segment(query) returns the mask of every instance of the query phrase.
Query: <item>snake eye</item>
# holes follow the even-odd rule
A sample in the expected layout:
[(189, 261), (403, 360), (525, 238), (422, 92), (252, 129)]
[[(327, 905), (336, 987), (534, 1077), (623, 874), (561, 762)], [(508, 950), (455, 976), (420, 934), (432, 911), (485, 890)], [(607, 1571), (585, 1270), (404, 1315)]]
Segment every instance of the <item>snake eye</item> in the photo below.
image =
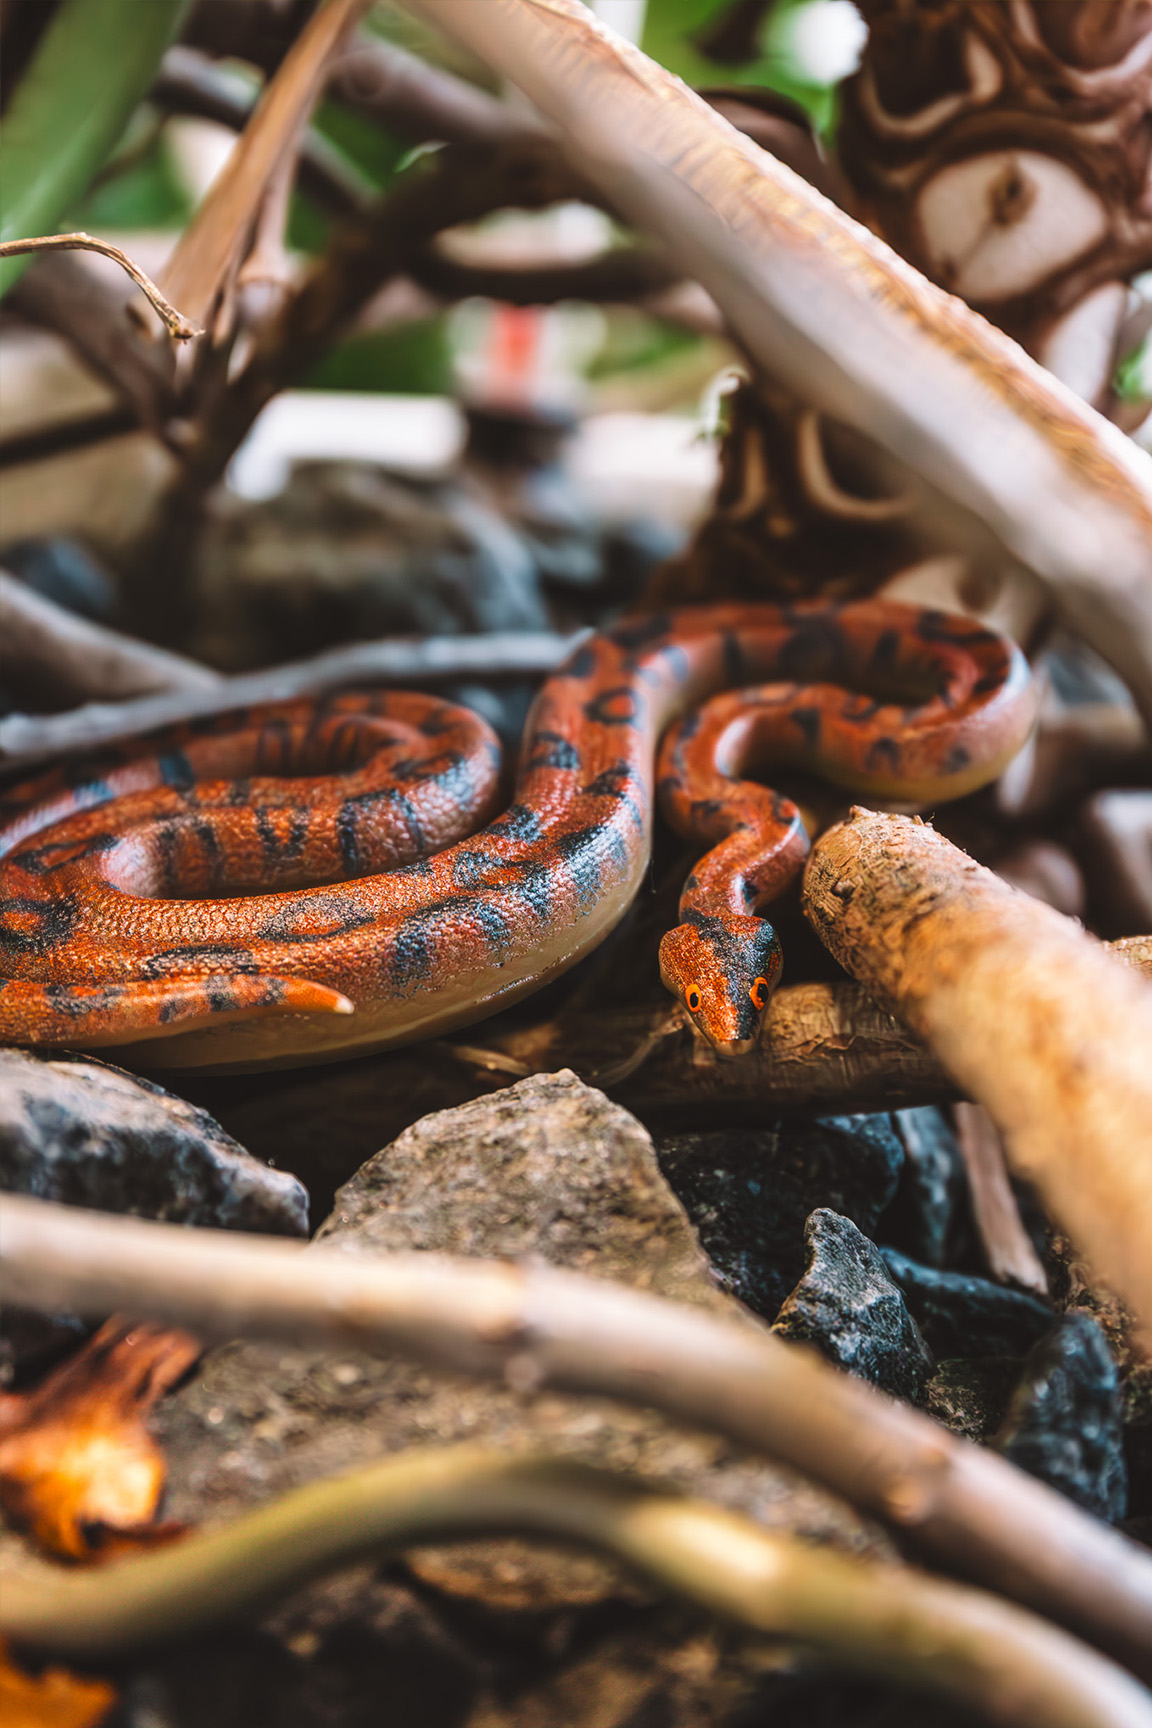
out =
[(692, 1013), (696, 1013), (699, 1009), (701, 1005), (701, 994), (698, 988), (693, 987), (688, 990), (686, 998), (688, 1008)]
[(769, 998), (769, 987), (766, 979), (762, 976), (758, 976), (750, 987), (749, 995), (753, 1005), (757, 1010), (763, 1010)]

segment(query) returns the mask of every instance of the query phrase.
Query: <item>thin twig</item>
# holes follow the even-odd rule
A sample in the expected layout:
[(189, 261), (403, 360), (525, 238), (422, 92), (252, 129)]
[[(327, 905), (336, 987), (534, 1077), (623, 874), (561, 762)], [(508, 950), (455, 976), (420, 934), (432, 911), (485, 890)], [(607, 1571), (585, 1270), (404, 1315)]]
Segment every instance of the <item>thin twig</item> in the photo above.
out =
[(0, 244), (0, 258), (53, 250), (82, 250), (96, 252), (113, 260), (129, 275), (145, 295), (175, 340), (185, 342), (203, 334), (203, 329), (175, 309), (152, 281), (121, 248), (82, 232), (12, 240)]
[(417, 1253), (366, 1259), (228, 1232), (193, 1231), (7, 1195), (0, 1216), (0, 1265), (7, 1300), (51, 1312), (125, 1312), (182, 1324), (200, 1336), (255, 1335), (383, 1349), (452, 1371), (622, 1398), (777, 1456), (898, 1526), (919, 1550), (1062, 1623), (1146, 1674), (1152, 1674), (1152, 1556), (1005, 1460), (955, 1437), (925, 1416), (785, 1343), (751, 1320), (734, 1322), (609, 1282), (527, 1262), (511, 1264)]
[(954, 1107), (957, 1139), (967, 1175), (974, 1223), (992, 1276), (1044, 1297), (1048, 1296), (1048, 1281), (1037, 1251), (1025, 1230), (1008, 1175), (1001, 1138), (987, 1111), (977, 1104), (958, 1102)]
[(612, 1554), (666, 1589), (762, 1633), (799, 1641), (841, 1664), (968, 1703), (1011, 1728), (1152, 1728), (1152, 1698), (1114, 1664), (1038, 1618), (975, 1590), (901, 1567), (876, 1565), (771, 1533), (746, 1516), (693, 1499), (659, 1492), (639, 1480), (577, 1463), (541, 1457), (513, 1458), (469, 1445), (413, 1452), (300, 1488), (220, 1528), (194, 1534), (172, 1547), (92, 1572), (29, 1566), (7, 1583), (0, 1612), (0, 1629), (20, 1643), (76, 1659), (107, 1658), (253, 1611), (321, 1573), (379, 1553), (431, 1540), (519, 1533), (573, 1540)]
[(554, 671), (579, 639), (543, 632), (506, 633), (471, 636), (385, 639), (331, 650), (310, 659), (218, 680), (208, 689), (142, 697), (120, 703), (91, 703), (58, 715), (12, 714), (0, 721), (0, 765), (7, 769), (37, 766), (59, 755), (122, 743), (159, 727), (243, 707), (323, 693), (357, 685), (388, 685), (424, 687), (462, 678), (537, 677)]

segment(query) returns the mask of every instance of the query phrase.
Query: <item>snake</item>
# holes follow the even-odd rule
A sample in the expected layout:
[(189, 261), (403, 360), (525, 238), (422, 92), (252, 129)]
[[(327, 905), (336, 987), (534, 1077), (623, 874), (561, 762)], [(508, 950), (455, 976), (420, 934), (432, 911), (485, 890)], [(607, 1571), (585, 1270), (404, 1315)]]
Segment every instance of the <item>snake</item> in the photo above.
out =
[(586, 638), (541, 688), (526, 723), (511, 801), (501, 810), (499, 744), (483, 719), (434, 695), (391, 691), (345, 692), (185, 722), (28, 781), (0, 802), (0, 1038), (14, 1044), (123, 1047), (145, 1065), (227, 1071), (328, 1061), (433, 1037), (490, 1015), (564, 972), (604, 939), (633, 903), (648, 870), (656, 793), (673, 828), (711, 846), (686, 879), (676, 926), (661, 941), (660, 971), (696, 1032), (722, 1055), (738, 1057), (753, 1045), (782, 968), (779, 941), (762, 911), (801, 870), (809, 843), (795, 805), (749, 775), (789, 766), (874, 798), (936, 805), (994, 780), (1029, 736), (1036, 702), (1026, 659), (1013, 641), (965, 616), (875, 599), (715, 605), (629, 619)]

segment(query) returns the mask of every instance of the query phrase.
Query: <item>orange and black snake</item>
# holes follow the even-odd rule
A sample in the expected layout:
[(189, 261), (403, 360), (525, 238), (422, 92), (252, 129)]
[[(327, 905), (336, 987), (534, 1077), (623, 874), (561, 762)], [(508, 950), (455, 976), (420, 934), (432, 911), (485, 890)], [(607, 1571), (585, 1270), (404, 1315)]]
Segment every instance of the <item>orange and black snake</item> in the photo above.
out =
[[(380, 692), (281, 704), (183, 725), (20, 788), (0, 805), (0, 1040), (85, 1047), (167, 1040), (148, 1057), (153, 1066), (254, 1067), (326, 1060), (421, 1039), (486, 1016), (564, 971), (605, 937), (634, 899), (649, 860), (654, 783), (675, 828), (714, 843), (686, 882), (679, 925), (661, 944), (661, 972), (700, 1032), (721, 1050), (737, 1054), (753, 1040), (781, 967), (776, 935), (756, 912), (798, 872), (808, 844), (794, 806), (741, 776), (765, 765), (798, 765), (867, 796), (939, 803), (994, 779), (1027, 738), (1035, 710), (1027, 663), (1013, 643), (965, 618), (888, 602), (816, 603), (725, 605), (626, 622), (589, 638), (542, 688), (527, 724), (512, 804), (497, 815), (498, 746), (483, 721), (434, 697)], [(703, 698), (760, 680), (770, 685), (722, 696), (693, 713)]]

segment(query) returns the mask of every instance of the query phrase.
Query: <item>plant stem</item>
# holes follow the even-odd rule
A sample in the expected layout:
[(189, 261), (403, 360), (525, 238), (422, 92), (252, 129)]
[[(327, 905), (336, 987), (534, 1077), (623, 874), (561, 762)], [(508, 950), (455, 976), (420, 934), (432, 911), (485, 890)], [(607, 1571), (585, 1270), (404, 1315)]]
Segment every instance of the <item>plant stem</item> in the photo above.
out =
[(750, 1519), (694, 1499), (655, 1492), (643, 1483), (580, 1464), (540, 1457), (514, 1459), (469, 1445), (413, 1452), (296, 1490), (224, 1527), (193, 1534), (176, 1545), (91, 1572), (30, 1568), (7, 1582), (0, 1616), (4, 1636), (72, 1658), (105, 1658), (257, 1609), (315, 1575), (375, 1553), (431, 1540), (525, 1532), (574, 1540), (611, 1553), (661, 1585), (721, 1615), (777, 1637), (801, 1640), (837, 1662), (974, 1704), (992, 1720), (1019, 1728), (1152, 1728), (1152, 1698), (1112, 1663), (1039, 1619), (977, 1591), (903, 1568), (870, 1564), (767, 1532)]

